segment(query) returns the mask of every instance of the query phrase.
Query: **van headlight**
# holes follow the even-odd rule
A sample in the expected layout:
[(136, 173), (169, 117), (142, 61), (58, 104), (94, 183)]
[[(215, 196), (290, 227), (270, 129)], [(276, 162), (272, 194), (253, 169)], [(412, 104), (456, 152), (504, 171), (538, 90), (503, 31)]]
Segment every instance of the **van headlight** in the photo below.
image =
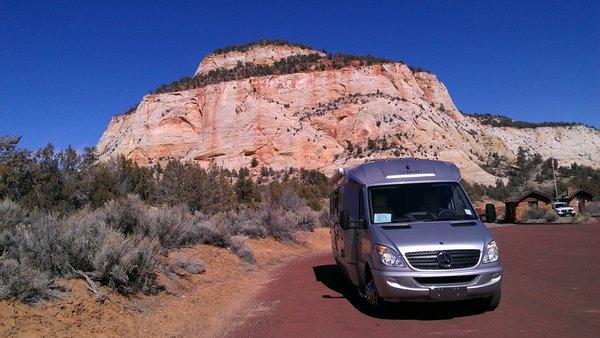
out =
[(483, 257), (483, 263), (489, 263), (497, 261), (499, 258), (499, 252), (495, 240), (489, 242), (486, 246)]
[(385, 265), (388, 266), (400, 267), (404, 266), (403, 261), (399, 253), (392, 249), (384, 245), (375, 245), (375, 249), (380, 258), (380, 262)]

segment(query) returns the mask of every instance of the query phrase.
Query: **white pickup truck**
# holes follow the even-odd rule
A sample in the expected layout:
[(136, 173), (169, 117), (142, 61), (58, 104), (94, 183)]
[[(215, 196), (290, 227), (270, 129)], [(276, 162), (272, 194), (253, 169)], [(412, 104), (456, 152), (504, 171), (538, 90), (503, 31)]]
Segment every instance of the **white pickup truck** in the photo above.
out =
[(575, 216), (576, 213), (573, 207), (569, 206), (566, 202), (554, 202), (553, 205), (554, 210), (555, 210), (560, 217), (571, 217)]

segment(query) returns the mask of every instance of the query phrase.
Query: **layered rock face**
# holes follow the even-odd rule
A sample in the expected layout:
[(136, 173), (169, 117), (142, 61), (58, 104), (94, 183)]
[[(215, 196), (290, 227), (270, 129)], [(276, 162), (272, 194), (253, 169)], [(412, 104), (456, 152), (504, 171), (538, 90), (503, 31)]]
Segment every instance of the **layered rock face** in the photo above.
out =
[[(145, 96), (134, 112), (113, 118), (97, 146), (101, 160), (122, 154), (145, 166), (175, 158), (205, 164), (212, 162), (231, 168), (248, 167), (254, 157), (262, 164), (276, 169), (299, 167), (322, 170), (328, 175), (338, 168), (363, 162), (367, 159), (408, 156), (452, 161), (458, 165), (467, 180), (492, 185), (497, 178), (480, 168), (493, 153), (506, 156), (510, 161), (514, 159), (519, 145), (545, 158), (556, 157), (563, 165), (573, 162), (600, 167), (600, 131), (583, 126), (532, 128), (526, 129), (492, 127), (479, 123), (477, 119), (462, 115), (455, 106), (445, 87), (434, 75), (424, 72), (413, 72), (403, 63), (387, 63), (304, 73), (256, 77), (220, 83), (190, 90)], [(259, 46), (244, 53), (233, 52), (205, 57), (196, 73), (206, 72), (215, 67), (232, 67), (239, 62), (269, 62), (298, 53), (307, 53), (316, 51), (282, 46)]]

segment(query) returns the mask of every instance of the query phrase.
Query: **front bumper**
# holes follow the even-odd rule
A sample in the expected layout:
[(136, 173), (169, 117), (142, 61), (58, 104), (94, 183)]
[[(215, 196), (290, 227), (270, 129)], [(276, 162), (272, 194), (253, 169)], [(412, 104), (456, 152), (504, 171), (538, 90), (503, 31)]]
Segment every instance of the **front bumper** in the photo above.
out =
[[(394, 271), (372, 270), (373, 278), (380, 296), (382, 298), (387, 301), (400, 301), (404, 300), (417, 301), (442, 301), (467, 299), (487, 297), (500, 290), (503, 270), (500, 264), (492, 267), (480, 267), (467, 270), (454, 271), (450, 270), (424, 271)], [(414, 279), (421, 277), (455, 277), (458, 276), (475, 276), (471, 281), (463, 283), (435, 283), (420, 284)], [(453, 288), (456, 287), (466, 287), (458, 299), (456, 297), (448, 298), (441, 297), (435, 289), (444, 288)]]

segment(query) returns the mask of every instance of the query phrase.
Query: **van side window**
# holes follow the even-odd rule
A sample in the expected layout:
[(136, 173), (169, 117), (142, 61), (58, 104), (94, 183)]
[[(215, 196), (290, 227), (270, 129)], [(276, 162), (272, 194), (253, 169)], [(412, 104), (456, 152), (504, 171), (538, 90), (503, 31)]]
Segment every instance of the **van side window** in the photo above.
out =
[(339, 194), (339, 188), (337, 189), (331, 193), (330, 198), (330, 217), (334, 217), (334, 218), (338, 216), (339, 195)]

